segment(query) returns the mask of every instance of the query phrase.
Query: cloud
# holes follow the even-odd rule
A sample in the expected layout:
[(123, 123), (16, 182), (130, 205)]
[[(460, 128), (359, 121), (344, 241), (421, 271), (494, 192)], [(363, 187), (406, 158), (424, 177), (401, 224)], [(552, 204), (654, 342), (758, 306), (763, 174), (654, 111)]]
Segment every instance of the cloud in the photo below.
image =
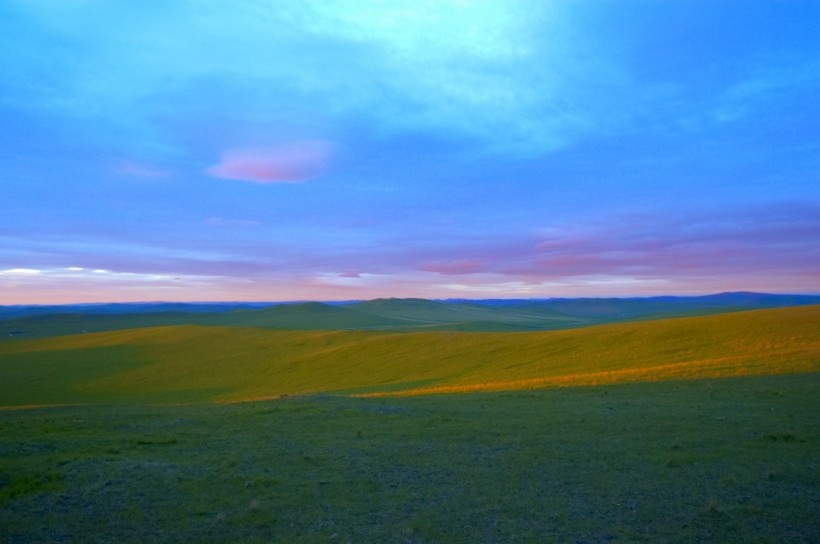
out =
[(777, 108), (784, 103), (801, 101), (801, 97), (815, 94), (820, 86), (820, 63), (814, 56), (807, 60), (794, 61), (790, 59), (773, 65), (767, 65), (756, 73), (730, 87), (718, 96), (713, 112), (714, 118), (719, 122), (735, 122), (751, 115), (776, 114)]
[[(447, 297), (455, 293), (499, 297), (509, 296), (644, 295), (656, 293), (702, 293), (731, 290), (753, 290), (779, 292), (817, 292), (820, 273), (820, 210), (813, 205), (793, 204), (727, 209), (682, 210), (651, 214), (611, 215), (595, 220), (550, 225), (546, 228), (477, 234), (450, 226), (392, 234), (369, 230), (366, 238), (313, 239), (296, 236), (269, 239), (262, 228), (249, 231), (261, 233), (260, 239), (220, 237), (221, 230), (210, 228), (208, 239), (159, 237), (127, 244), (122, 239), (78, 246), (72, 239), (54, 240), (19, 238), (20, 250), (15, 252), (13, 243), (0, 259), (0, 290), (16, 287), (20, 294), (4, 293), (4, 300), (33, 301), (43, 284), (76, 286), (76, 301), (102, 289), (136, 289), (158, 284), (173, 290), (168, 296), (201, 299), (205, 291), (210, 298), (277, 299), (370, 298), (380, 296), (414, 296)], [(156, 299), (146, 291), (119, 291), (122, 298)]]
[(444, 275), (458, 275), (469, 274), (481, 271), (484, 267), (480, 261), (473, 259), (464, 259), (466, 260), (446, 261), (438, 261), (426, 263), (420, 266), (419, 269)]
[(171, 174), (169, 172), (152, 166), (130, 161), (123, 161), (118, 164), (116, 168), (118, 172), (131, 176), (157, 178), (158, 177), (166, 177)]
[(220, 217), (210, 217), (203, 222), (207, 225), (226, 228), (252, 228), (257, 227), (261, 224), (257, 221), (251, 220), (231, 219), (228, 219)]
[(19, 277), (27, 277), (40, 275), (43, 271), (35, 269), (19, 268), (14, 269), (0, 270), (0, 276)]
[[(40, 43), (23, 29), (7, 43), (23, 43), (28, 57), (21, 67), (32, 72), (50, 58), (49, 70), (14, 81), (32, 108), (86, 121), (93, 116), (98, 127), (106, 127), (105, 137), (120, 133), (147, 145), (176, 149), (180, 141), (169, 134), (169, 123), (190, 131), (185, 141), (195, 140), (196, 120), (230, 112), (230, 120), (243, 119), (260, 125), (304, 112), (324, 123), (342, 125), (352, 118), (380, 137), (428, 132), (437, 136), (535, 152), (560, 146), (593, 121), (587, 120), (594, 105), (577, 100), (583, 89), (609, 87), (613, 82), (602, 81), (601, 54), (591, 55), (587, 41), (573, 41), (568, 18), (577, 10), (554, 3), (471, 1), (328, 2), (319, 0), (291, 3), (254, 0), (233, 5), (115, 3), (105, 8), (80, 2), (67, 9), (53, 2), (27, 5), (28, 17), (61, 39)], [(45, 76), (47, 84), (28, 84)]]
[(808, 279), (820, 273), (820, 211), (816, 206), (794, 204), (729, 209), (685, 210), (660, 214), (611, 215), (593, 222), (575, 222), (538, 231), (500, 232), (495, 236), (473, 239), (453, 233), (444, 241), (395, 240), (394, 245), (402, 248), (401, 254), (371, 255), (365, 260), (385, 274), (407, 269), (439, 275), (460, 276), (458, 282), (475, 281), (478, 285), (515, 282), (579, 282), (617, 283), (666, 281), (669, 289), (680, 283), (738, 282), (743, 285), (752, 280), (777, 283), (787, 277), (800, 279), (793, 288), (805, 290)]
[(300, 183), (324, 175), (332, 147), (328, 141), (301, 141), (274, 148), (242, 148), (230, 149), (224, 152), (219, 163), (208, 169), (207, 173), (213, 177), (261, 184), (278, 183)]
[(820, 237), (820, 210), (813, 206), (797, 205), (763, 207), (662, 216), (622, 217), (613, 219), (610, 223), (579, 230), (568, 230), (536, 245), (531, 261), (519, 272), (549, 278), (561, 278), (594, 275), (622, 275), (643, 278), (673, 278), (694, 277), (783, 275), (808, 275), (820, 273), (820, 246), (817, 242)]

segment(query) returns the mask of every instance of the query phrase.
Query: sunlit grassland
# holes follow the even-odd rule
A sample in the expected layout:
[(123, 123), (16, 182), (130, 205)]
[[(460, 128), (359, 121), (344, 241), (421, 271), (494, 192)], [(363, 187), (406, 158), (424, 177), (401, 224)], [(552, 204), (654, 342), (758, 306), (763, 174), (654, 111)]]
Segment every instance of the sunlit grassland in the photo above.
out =
[(606, 325), (573, 330), (519, 333), (484, 333), (450, 332), (408, 333), (365, 331), (286, 331), (236, 327), (171, 326), (0, 343), (0, 405), (109, 403), (116, 402), (157, 402), (240, 401), (323, 392), (347, 394), (413, 394), (505, 390), (678, 379), (816, 372), (820, 367), (820, 305), (687, 318)]
[(331, 395), (309, 396), (254, 403), (170, 406), (94, 405), (0, 412), (0, 534), (6, 542), (454, 542), (815, 542), (820, 530), (820, 420), (820, 375), (814, 374), (678, 381), (506, 392), (363, 399)]

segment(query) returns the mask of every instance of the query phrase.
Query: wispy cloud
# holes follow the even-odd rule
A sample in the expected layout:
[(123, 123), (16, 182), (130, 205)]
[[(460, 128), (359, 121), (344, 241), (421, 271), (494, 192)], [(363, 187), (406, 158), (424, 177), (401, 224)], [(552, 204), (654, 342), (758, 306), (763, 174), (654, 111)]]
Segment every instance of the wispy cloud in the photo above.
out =
[[(424, 133), (440, 139), (464, 139), (501, 152), (512, 150), (537, 154), (571, 142), (579, 130), (595, 124), (595, 115), (604, 111), (583, 103), (584, 89), (591, 89), (590, 74), (596, 74), (595, 89), (613, 87), (601, 55), (592, 55), (584, 41), (574, 40), (570, 28), (577, 11), (557, 3), (470, 1), (326, 2), (272, 3), (256, 0), (228, 6), (192, 4), (138, 6), (122, 3), (104, 9), (87, 5), (32, 5), (24, 8), (28, 16), (80, 51), (56, 51), (59, 75), (37, 75), (59, 82), (61, 93), (44, 92), (44, 84), (19, 90), (29, 93), (32, 107), (76, 120), (92, 118), (130, 140), (140, 139), (143, 145), (178, 147), (167, 128), (171, 118), (176, 130), (205, 116), (214, 119), (228, 109), (226, 125), (237, 119), (258, 126), (268, 126), (270, 120), (305, 114), (325, 127), (348, 123), (351, 119), (383, 138)], [(259, 173), (271, 168), (254, 162), (228, 171), (254, 181), (284, 175)], [(21, 87), (31, 78), (19, 78)]]
[(728, 88), (718, 96), (713, 113), (715, 119), (720, 122), (736, 122), (751, 115), (759, 115), (761, 110), (765, 111), (778, 108), (792, 100), (801, 101), (801, 97), (816, 95), (820, 88), (820, 60), (814, 57), (807, 60), (803, 59), (798, 60), (788, 59), (773, 65), (766, 65)]
[(248, 148), (230, 149), (224, 152), (219, 163), (209, 168), (207, 172), (210, 176), (226, 179), (264, 184), (275, 183), (301, 183), (325, 174), (332, 147), (328, 141), (300, 141), (277, 147), (265, 148)]
[(498, 237), (481, 240), (453, 237), (448, 244), (414, 246), (412, 241), (405, 242), (400, 265), (440, 276), (476, 277), (479, 283), (491, 281), (558, 282), (585, 278), (597, 281), (653, 281), (665, 279), (674, 282), (727, 278), (782, 277), (802, 278), (803, 290), (812, 277), (820, 276), (820, 209), (813, 205), (790, 204), (764, 207), (681, 211), (666, 214), (618, 215), (599, 219), (592, 223), (559, 225), (537, 231), (499, 233)]
[(666, 278), (779, 274), (810, 275), (820, 272), (820, 210), (813, 206), (788, 205), (718, 211), (614, 218), (611, 222), (584, 229), (571, 229), (557, 236), (552, 236), (537, 245), (531, 262), (525, 272), (546, 277), (568, 277), (599, 274), (615, 274), (643, 278)]
[(121, 173), (131, 176), (154, 178), (166, 177), (170, 175), (169, 171), (149, 165), (127, 160), (119, 162), (115, 170)]
[[(250, 282), (262, 291), (288, 285), (296, 291), (318, 285), (361, 290), (377, 287), (382, 291), (432, 292), (424, 285), (501, 296), (506, 285), (511, 296), (529, 291), (535, 295), (559, 294), (568, 286), (637, 293), (662, 286), (672, 293), (681, 286), (708, 285), (720, 286), (783, 285), (798, 290), (817, 290), (820, 268), (820, 209), (813, 205), (787, 204), (762, 207), (679, 211), (665, 214), (615, 215), (584, 224), (554, 224), (543, 228), (500, 232), (477, 237), (452, 225), (439, 233), (427, 232), (422, 239), (416, 232), (394, 233), (381, 238), (372, 231), (367, 239), (305, 241), (301, 239), (257, 242), (230, 237), (201, 242), (197, 237), (180, 239), (156, 237), (150, 244), (102, 242), (79, 249), (72, 240), (28, 243), (25, 247), (26, 255), (11, 256), (33, 265), (24, 269), (13, 265), (15, 259), (0, 259), (7, 268), (0, 275), (10, 281), (36, 280), (37, 270), (73, 267), (93, 270), (150, 275), (235, 279)], [(219, 227), (251, 227), (243, 221), (212, 217), (205, 223)]]
[(252, 228), (260, 226), (259, 221), (236, 219), (228, 219), (220, 217), (210, 217), (205, 220), (204, 223), (211, 226), (227, 228)]
[(41, 275), (42, 271), (37, 269), (17, 268), (13, 269), (0, 270), (0, 276), (9, 277), (15, 277), (22, 278)]
[(484, 266), (480, 261), (473, 259), (463, 259), (465, 260), (445, 261), (436, 261), (423, 264), (418, 267), (422, 270), (447, 275), (455, 275), (470, 274), (478, 272), (482, 270)]

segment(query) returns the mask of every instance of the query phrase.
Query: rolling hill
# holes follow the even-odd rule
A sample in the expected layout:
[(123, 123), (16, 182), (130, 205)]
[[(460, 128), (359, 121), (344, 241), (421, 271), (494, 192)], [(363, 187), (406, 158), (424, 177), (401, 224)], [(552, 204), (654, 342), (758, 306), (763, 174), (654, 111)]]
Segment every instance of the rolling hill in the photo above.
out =
[(325, 330), (460, 331), (495, 332), (553, 330), (635, 320), (661, 319), (820, 303), (820, 297), (804, 295), (776, 295), (752, 293), (724, 293), (702, 297), (657, 297), (630, 299), (609, 298), (605, 299), (492, 300), (476, 301), (465, 300), (381, 299), (361, 302), (331, 303), (310, 302), (273, 304), (255, 303), (193, 304), (168, 303), (116, 304), (33, 307), (0, 307), (0, 337), (0, 341), (172, 325), (241, 326), (296, 330)]
[[(675, 319), (611, 324), (570, 330), (506, 333), (355, 331), (296, 331), (230, 326), (173, 325), (0, 343), (0, 406), (84, 403), (238, 401), (317, 393), (397, 395), (520, 389), (575, 385), (765, 374), (816, 372), (820, 367), (820, 305)], [(338, 315), (321, 306), (301, 307), (306, 314)]]
[(279, 304), (259, 309), (244, 309), (220, 312), (148, 312), (103, 314), (99, 313), (39, 314), (0, 320), (0, 340), (35, 338), (155, 326), (190, 325), (244, 327), (297, 330), (341, 330), (345, 329), (406, 331), (425, 330), (497, 331), (542, 330), (593, 325), (597, 320), (559, 314), (547, 309), (536, 310), (528, 308), (496, 307), (467, 303), (454, 303), (417, 299), (379, 299), (372, 301), (339, 305), (314, 302)]

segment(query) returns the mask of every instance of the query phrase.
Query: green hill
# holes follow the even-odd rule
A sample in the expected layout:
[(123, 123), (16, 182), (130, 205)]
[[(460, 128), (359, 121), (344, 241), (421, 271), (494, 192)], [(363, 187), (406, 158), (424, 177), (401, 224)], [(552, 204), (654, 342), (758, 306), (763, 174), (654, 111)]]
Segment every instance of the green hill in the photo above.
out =
[(227, 326), (245, 326), (281, 329), (312, 330), (372, 329), (393, 327), (403, 325), (402, 320), (386, 316), (375, 316), (360, 312), (348, 306), (338, 306), (315, 302), (276, 305), (260, 310), (246, 310), (208, 316), (204, 319), (200, 319), (197, 323)]
[(475, 330), (483, 330), (492, 324), (503, 330), (507, 329), (524, 330), (530, 328), (549, 329), (560, 327), (590, 325), (590, 320), (560, 314), (548, 308), (535, 309), (512, 306), (489, 306), (471, 302), (445, 302), (420, 299), (379, 299), (355, 304), (348, 306), (359, 311), (379, 316), (388, 316), (405, 320), (418, 325), (451, 325), (460, 324), (464, 326), (475, 325)]
[(256, 303), (185, 304), (179, 303), (150, 303), (25, 307), (0, 307), (0, 342), (25, 338), (37, 338), (144, 327), (178, 325), (243, 326), (297, 330), (329, 330), (458, 331), (496, 332), (550, 330), (582, 327), (605, 323), (686, 317), (778, 307), (819, 304), (820, 297), (804, 295), (777, 295), (753, 293), (723, 293), (700, 297), (676, 297), (521, 300), (471, 300), (379, 299), (363, 302), (334, 304), (314, 302), (272, 304)]
[(236, 326), (297, 330), (387, 329), (399, 331), (426, 330), (501, 331), (565, 328), (593, 324), (594, 320), (572, 316), (563, 316), (554, 312), (483, 306), (478, 304), (450, 303), (418, 299), (379, 299), (362, 303), (335, 305), (313, 302), (274, 305), (261, 309), (245, 309), (222, 312), (142, 312), (130, 314), (105, 314), (87, 313), (34, 315), (0, 320), (0, 339), (42, 338), (61, 335), (120, 330), (143, 327), (178, 325)]
[[(127, 402), (238, 401), (322, 392), (380, 395), (516, 389), (619, 382), (807, 372), (820, 370), (820, 305), (687, 318), (615, 324), (560, 331), (512, 333), (345, 331), (293, 331), (256, 328), (188, 325), (124, 330), (32, 340), (20, 340), (0, 343), (0, 406)], [(305, 314), (337, 315), (322, 307), (304, 306)]]
[(261, 309), (236, 310), (218, 313), (188, 312), (172, 312), (120, 314), (63, 314), (27, 316), (0, 321), (0, 338), (5, 340), (27, 338), (41, 338), (66, 335), (174, 325), (193, 325), (239, 327), (257, 327), (278, 329), (307, 330), (373, 329), (407, 327), (407, 320), (369, 314), (344, 306), (336, 306), (314, 302), (275, 305)]
[(53, 314), (36, 315), (0, 320), (0, 342), (34, 338), (42, 338), (56, 336), (138, 328), (202, 323), (206, 324), (209, 318), (205, 315), (177, 312), (163, 312), (159, 313), (141, 313), (114, 315), (75, 313), (67, 314)]

